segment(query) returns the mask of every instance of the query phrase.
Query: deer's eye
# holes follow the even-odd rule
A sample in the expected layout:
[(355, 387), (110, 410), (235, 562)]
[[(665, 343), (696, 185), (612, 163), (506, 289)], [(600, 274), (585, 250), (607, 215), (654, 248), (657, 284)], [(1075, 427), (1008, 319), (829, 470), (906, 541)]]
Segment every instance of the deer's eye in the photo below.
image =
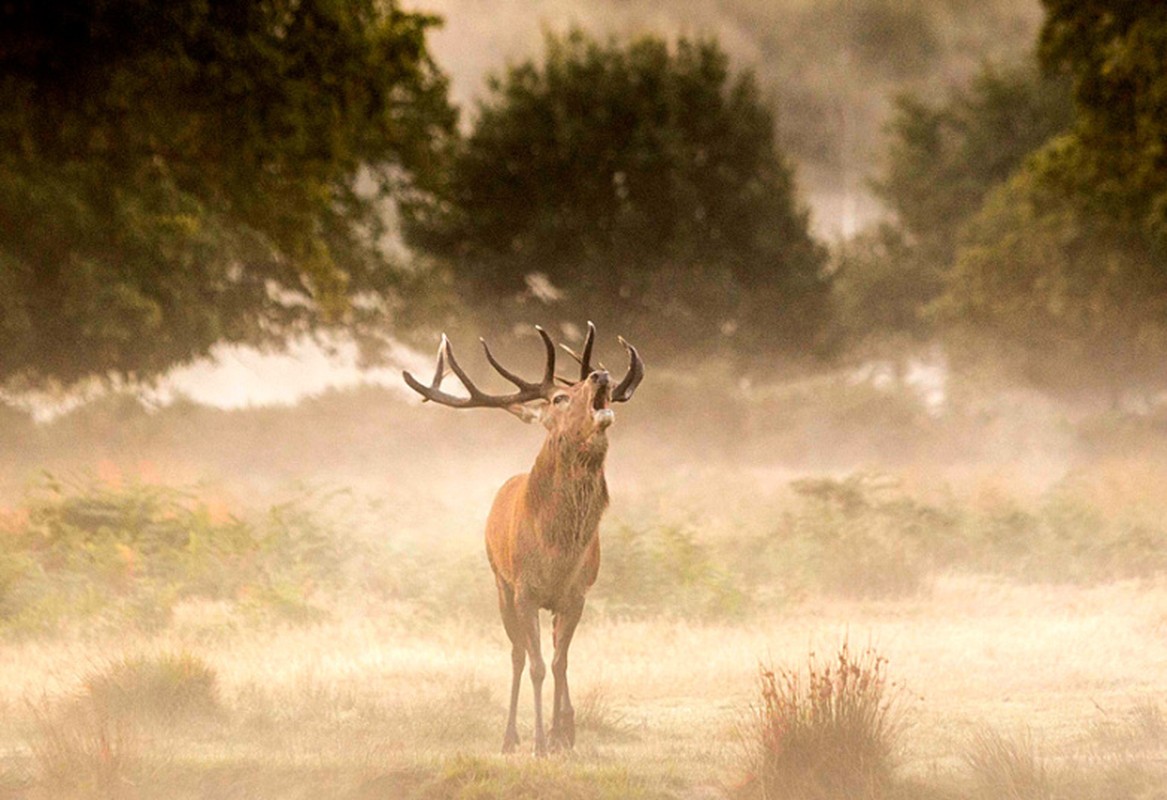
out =
[(566, 394), (558, 394), (553, 399), (553, 404), (560, 406), (565, 405), (570, 402), (570, 396)]

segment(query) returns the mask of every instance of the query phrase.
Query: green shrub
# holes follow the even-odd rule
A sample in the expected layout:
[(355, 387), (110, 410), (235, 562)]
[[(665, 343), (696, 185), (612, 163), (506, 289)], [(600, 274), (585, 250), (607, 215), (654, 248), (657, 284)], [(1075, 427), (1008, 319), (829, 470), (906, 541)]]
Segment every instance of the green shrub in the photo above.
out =
[(897, 597), (919, 592), (938, 563), (945, 560), (958, 519), (952, 512), (908, 498), (885, 478), (859, 473), (840, 480), (831, 478), (803, 479), (790, 483), (797, 499), (795, 508), (786, 514), (775, 535), (774, 556), (787, 567), (785, 571), (800, 580), (805, 587), (850, 597)]
[(629, 615), (656, 615), (712, 618), (739, 615), (745, 608), (748, 598), (737, 580), (714, 555), (711, 547), (700, 542), (695, 531), (685, 525), (665, 524), (642, 528), (625, 523), (603, 533), (602, 543), (603, 561), (594, 596), (610, 612)]
[(1030, 581), (1082, 583), (1155, 576), (1167, 570), (1167, 530), (1159, 498), (1140, 495), (1115, 501), (1106, 486), (1115, 476), (1071, 474), (1027, 504), (1009, 496), (984, 504), (950, 496), (937, 504), (911, 496), (893, 478), (858, 472), (845, 478), (806, 478), (790, 483), (795, 499), (783, 513), (770, 537), (751, 554), (754, 564), (769, 563), (772, 580), (786, 580), (802, 591), (819, 591), (854, 598), (884, 598), (908, 595), (926, 588), (930, 576), (940, 569), (984, 572)]
[(71, 624), (133, 625), (147, 631), (166, 627), (174, 604), (189, 598), (226, 600), (252, 612), (293, 621), (312, 621), (320, 616), (312, 600), (318, 589), (336, 587), (344, 578), (342, 566), (352, 559), (351, 547), (324, 522), (332, 496), (308, 493), (260, 513), (231, 510), (221, 501), (200, 496), (196, 491), (140, 482), (107, 482), (86, 478), (65, 482), (48, 475), (27, 497), (22, 508), (0, 521), (9, 548), (0, 559), (0, 633), (46, 632)]

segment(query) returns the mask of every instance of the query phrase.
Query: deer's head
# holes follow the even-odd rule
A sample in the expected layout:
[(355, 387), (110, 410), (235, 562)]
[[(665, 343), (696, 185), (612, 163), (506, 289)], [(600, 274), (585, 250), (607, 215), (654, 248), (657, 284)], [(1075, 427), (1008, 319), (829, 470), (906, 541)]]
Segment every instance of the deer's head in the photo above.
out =
[[(516, 386), (518, 391), (505, 395), (487, 395), (477, 388), (455, 359), (449, 340), (443, 334), (438, 352), (436, 372), (430, 386), (424, 385), (408, 372), (402, 373), (406, 383), (427, 400), (457, 408), (486, 407), (502, 408), (528, 422), (539, 420), (553, 438), (582, 446), (592, 442), (601, 443), (615, 418), (611, 404), (629, 401), (644, 375), (644, 365), (635, 347), (620, 338), (629, 355), (629, 368), (624, 378), (613, 387), (609, 372), (601, 366), (593, 367), (591, 360), (595, 337), (595, 327), (590, 321), (582, 353), (577, 354), (568, 347), (562, 346), (580, 365), (579, 378), (572, 381), (555, 375), (556, 355), (554, 343), (541, 327), (536, 327), (546, 350), (546, 364), (542, 380), (537, 383), (528, 382), (508, 370), (497, 361), (483, 339), (482, 344), (488, 361), (500, 375)], [(468, 398), (445, 393), (439, 388), (447, 372), (453, 372), (468, 392)]]

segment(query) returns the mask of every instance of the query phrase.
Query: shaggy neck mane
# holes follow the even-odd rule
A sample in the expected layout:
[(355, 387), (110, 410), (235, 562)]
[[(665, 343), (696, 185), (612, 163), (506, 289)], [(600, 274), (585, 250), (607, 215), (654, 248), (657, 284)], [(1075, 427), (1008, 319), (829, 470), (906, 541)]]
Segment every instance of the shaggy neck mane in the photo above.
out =
[(606, 438), (583, 446), (565, 437), (552, 435), (548, 437), (530, 473), (527, 492), (528, 505), (535, 513), (538, 533), (550, 544), (562, 547), (582, 546), (588, 543), (598, 528), (599, 520), (608, 504), (608, 493), (603, 469), (607, 450)]

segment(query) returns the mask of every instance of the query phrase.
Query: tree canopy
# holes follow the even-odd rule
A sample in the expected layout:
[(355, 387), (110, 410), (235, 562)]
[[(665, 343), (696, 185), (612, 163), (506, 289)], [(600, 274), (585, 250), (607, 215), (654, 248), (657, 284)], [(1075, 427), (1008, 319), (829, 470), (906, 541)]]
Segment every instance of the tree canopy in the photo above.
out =
[(1073, 78), (1077, 112), (1074, 129), (1062, 151), (1064, 158), (1049, 169), (1049, 175), (1096, 212), (1131, 222), (1156, 240), (1157, 247), (1167, 254), (1167, 59), (1167, 4), (1153, 0), (1125, 0), (1119, 3), (1096, 0), (1043, 0), (1047, 15), (1040, 42), (1041, 61), (1050, 72), (1067, 71)]
[[(1043, 175), (1046, 161), (1060, 159), (1064, 139), (1045, 147), (1031, 162), (991, 193), (983, 207), (967, 224), (939, 308), (954, 330), (976, 333), (973, 339), (991, 344), (995, 356), (1020, 376), (1038, 386), (1075, 393), (1100, 391), (1112, 397), (1126, 388), (1162, 386), (1167, 374), (1162, 355), (1167, 345), (1167, 276), (1146, 237), (1133, 235), (1127, 224), (1087, 212), (1067, 199)], [(961, 346), (974, 342), (964, 336)]]
[[(408, 232), (411, 242), (456, 264), (459, 278), (470, 283), (478, 297), (499, 298), (519, 292), (530, 273), (541, 273), (567, 294), (567, 302), (653, 309), (662, 324), (673, 311), (692, 320), (692, 302), (701, 304), (705, 323), (742, 313), (772, 322), (790, 320), (824, 295), (823, 252), (808, 234), (806, 213), (795, 204), (791, 171), (775, 145), (773, 116), (760, 100), (751, 74), (731, 74), (728, 58), (714, 41), (680, 39), (673, 47), (657, 36), (599, 43), (578, 31), (548, 36), (544, 61), (519, 63), (492, 81), (469, 136), (456, 153), (441, 202), (410, 207)], [(684, 298), (681, 288), (700, 281), (700, 297)], [(791, 327), (807, 324), (807, 314)]]
[(437, 20), (378, 0), (276, 0), (272, 2), (100, 0), (16, 1), (0, 5), (0, 380), (67, 383), (89, 375), (116, 374), (145, 377), (204, 352), (215, 342), (275, 342), (323, 323), (361, 324), (398, 276), (384, 249), (385, 199), (429, 190), (457, 121), (446, 99), (446, 80), (426, 51), (425, 33)]
[(1033, 150), (1007, 181), (996, 187), (962, 229), (944, 296), (938, 306), (955, 327), (1010, 353), (1008, 361), (1034, 382), (1054, 389), (1104, 389), (1114, 398), (1125, 388), (1156, 389), (1167, 383), (1162, 353), (1167, 344), (1167, 61), (1167, 6), (1157, 2), (1104, 3), (1091, 0), (1043, 0), (1047, 13), (1038, 53), (1048, 75), (1071, 79), (1075, 113), (1068, 128)]
[(883, 175), (874, 183), (880, 196), (896, 214), (902, 226), (929, 259), (950, 263), (961, 227), (978, 210), (989, 191), (1009, 177), (1031, 153), (1072, 124), (1073, 110), (1068, 82), (1060, 76), (1043, 78), (1029, 65), (1006, 67), (985, 65), (967, 88), (954, 89), (942, 103), (928, 103), (912, 93), (898, 96), (889, 126), (890, 141)]
[(836, 312), (843, 335), (850, 340), (895, 333), (925, 336), (934, 331), (929, 306), (945, 291), (962, 232), (995, 188), (1010, 177), (1039, 146), (1070, 127), (1074, 111), (1067, 79), (1057, 76), (1043, 78), (1033, 65), (1003, 66), (985, 65), (967, 87), (954, 88), (940, 101), (929, 101), (912, 92), (897, 97), (887, 129), (889, 136), (883, 170), (873, 183), (877, 192), (896, 218), (841, 245), (836, 252)]

